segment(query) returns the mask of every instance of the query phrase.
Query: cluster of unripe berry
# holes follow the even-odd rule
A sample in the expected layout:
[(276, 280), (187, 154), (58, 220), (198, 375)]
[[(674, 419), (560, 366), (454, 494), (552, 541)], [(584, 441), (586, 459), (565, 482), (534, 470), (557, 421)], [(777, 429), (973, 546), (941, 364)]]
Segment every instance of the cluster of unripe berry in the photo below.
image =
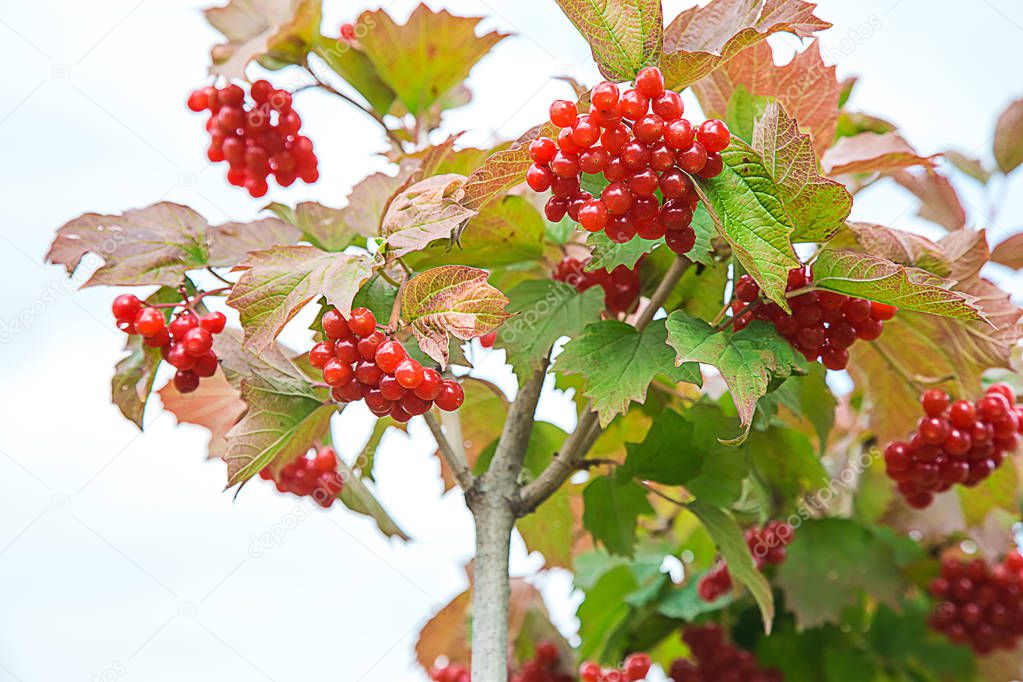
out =
[[(616, 84), (604, 81), (591, 89), (591, 111), (580, 114), (573, 102), (558, 99), (550, 107), (550, 121), (560, 129), (557, 140), (541, 136), (530, 144), (529, 151), (533, 164), (526, 173), (526, 182), (535, 192), (553, 191), (544, 209), (548, 219), (557, 223), (567, 214), (589, 232), (604, 232), (612, 241), (623, 244), (637, 235), (648, 240), (664, 238), (668, 247), (677, 254), (689, 253), (695, 242), (695, 233), (690, 224), (699, 199), (690, 175), (708, 178), (718, 175), (724, 167), (719, 152), (727, 147), (731, 136), (724, 122), (709, 119), (696, 128), (683, 116), (684, 106), (679, 93), (665, 89), (663, 76), (657, 67), (646, 67), (636, 75), (635, 88), (621, 92)], [(598, 198), (581, 189), (581, 176), (601, 174), (608, 183)]]
[[(785, 522), (769, 521), (762, 529), (751, 528), (746, 530), (745, 539), (754, 561), (757, 570), (761, 570), (767, 565), (777, 565), (782, 563), (786, 556), (786, 547), (792, 540), (794, 533), (793, 528)], [(719, 559), (712, 569), (701, 578), (698, 584), (698, 593), (705, 602), (712, 602), (733, 588), (727, 565), (723, 560)]]
[(1023, 557), (1014, 549), (999, 563), (992, 566), (982, 559), (967, 561), (948, 556), (941, 563), (941, 575), (933, 580), (929, 591), (937, 601), (929, 621), (932, 628), (948, 637), (954, 643), (968, 645), (979, 654), (986, 654), (996, 649), (1014, 649), (1023, 635)]
[(595, 662), (584, 662), (580, 668), (580, 682), (633, 682), (645, 680), (652, 664), (650, 656), (644, 653), (633, 653), (626, 657), (621, 668), (603, 668)]
[(363, 400), (371, 412), (378, 417), (389, 416), (400, 422), (406, 422), (414, 416), (425, 414), (434, 405), (445, 411), (457, 410), (464, 402), (464, 391), (457, 381), (446, 379), (435, 369), (423, 367), (420, 362), (410, 357), (402, 344), (376, 328), (377, 322), (372, 312), (365, 308), (355, 308), (347, 318), (333, 308), (324, 313), (321, 323), (326, 339), (316, 344), (309, 352), (309, 363), (322, 372), (323, 381), (331, 388), (332, 396), (337, 402), (348, 403)]
[(198, 317), (192, 310), (187, 300), (182, 304), (183, 308), (168, 324), (163, 309), (146, 304), (133, 295), (125, 294), (115, 298), (111, 307), (119, 329), (128, 334), (141, 335), (144, 345), (161, 349), (163, 358), (177, 369), (172, 382), (180, 393), (188, 393), (197, 389), (201, 378), (212, 377), (218, 366), (218, 358), (213, 349), (213, 336), (223, 331), (226, 323), (226, 317), (221, 312), (210, 312)]
[[(793, 313), (787, 313), (775, 303), (760, 300), (761, 290), (751, 276), (744, 275), (736, 282), (732, 306), (733, 316), (733, 328), (737, 331), (748, 326), (752, 320), (762, 320), (772, 323), (777, 331), (810, 361), (820, 360), (827, 369), (843, 370), (849, 362), (848, 348), (857, 340), (873, 341), (881, 335), (884, 321), (891, 319), (897, 311), (896, 307), (827, 291), (811, 291), (791, 296), (788, 301)], [(806, 288), (812, 284), (812, 271), (809, 267), (792, 269), (788, 274), (787, 291), (792, 292)]]
[[(509, 682), (574, 682), (574, 678), (571, 674), (560, 672), (561, 665), (560, 653), (556, 644), (546, 640), (537, 645), (533, 659), (523, 664), (518, 671), (509, 671)], [(441, 665), (430, 670), (430, 678), (432, 682), (470, 682), (471, 675), (469, 667), (458, 664)]]
[(1005, 383), (997, 383), (989, 387), (984, 396), (975, 402), (964, 400), (950, 401), (949, 395), (940, 389), (933, 389), (922, 394), (921, 403), (925, 413), (909, 440), (889, 443), (884, 452), (887, 475), (897, 482), (897, 488), (913, 508), (924, 508), (932, 502), (934, 493), (946, 491), (956, 483), (973, 487), (989, 476), (1003, 461), (1006, 454), (1018, 449), (1023, 431), (1023, 405), (1017, 405), (1014, 390)]
[(715, 623), (708, 623), (703, 625), (686, 627), (682, 635), (692, 654), (693, 660), (685, 659), (678, 659), (673, 662), (669, 670), (669, 678), (675, 682), (783, 682), (782, 673), (776, 669), (762, 670), (752, 653), (737, 648), (727, 639), (721, 627)]
[(598, 285), (602, 287), (605, 293), (605, 305), (610, 312), (617, 314), (631, 311), (638, 299), (640, 292), (640, 282), (638, 268), (633, 270), (621, 265), (610, 272), (602, 269), (591, 271), (584, 270), (589, 259), (584, 261), (576, 258), (566, 257), (556, 265), (553, 275), (554, 279), (571, 285), (581, 292)]
[(270, 466), (264, 467), (258, 475), (265, 480), (275, 480), (276, 489), (282, 493), (289, 493), (299, 496), (311, 496), (317, 504), (325, 508), (329, 508), (343, 488), (343, 479), (337, 469), (337, 456), (335, 450), (327, 445), (312, 451), (312, 456), (305, 452), (293, 461), (280, 468), (276, 478)]
[(268, 191), (267, 178), (272, 174), (280, 186), (288, 187), (298, 178), (309, 184), (319, 179), (318, 162), (310, 138), (300, 135), (301, 119), (293, 109), (291, 93), (275, 88), (267, 81), (258, 79), (250, 88), (251, 103), (246, 101), (244, 89), (234, 83), (220, 89), (210, 86), (193, 91), (188, 98), (188, 108), (195, 112), (210, 111), (210, 116), (205, 126), (212, 140), (206, 154), (211, 162), (226, 161), (229, 165), (227, 179), (230, 184), (246, 188), (252, 197), (263, 197)]

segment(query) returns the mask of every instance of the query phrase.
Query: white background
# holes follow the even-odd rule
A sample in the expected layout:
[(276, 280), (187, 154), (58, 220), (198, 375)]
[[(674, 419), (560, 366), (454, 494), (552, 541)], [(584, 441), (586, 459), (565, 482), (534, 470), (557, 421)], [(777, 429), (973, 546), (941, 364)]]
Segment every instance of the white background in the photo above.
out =
[[(7, 66), (0, 90), (0, 183), (5, 211), (0, 229), (4, 292), (0, 300), (0, 372), (0, 680), (374, 680), (422, 680), (411, 653), (418, 628), (433, 611), (466, 586), (462, 566), (471, 556), (472, 530), (459, 493), (443, 496), (426, 428), (386, 441), (377, 459), (381, 499), (416, 541), (407, 545), (382, 540), (369, 522), (338, 507), (322, 513), (255, 481), (236, 500), (223, 491), (223, 464), (203, 461), (206, 436), (197, 428), (176, 426), (154, 398), (143, 436), (109, 404), (109, 375), (124, 342), (109, 316), (110, 289), (75, 290), (59, 268), (41, 263), (56, 227), (84, 211), (112, 213), (166, 199), (193, 205), (215, 223), (252, 218), (262, 204), (223, 182), (224, 169), (205, 162), (203, 121), (183, 106), (187, 92), (205, 81), (208, 47), (218, 38), (200, 16), (199, 3), (168, 0), (107, 0), (97, 3), (4, 0), (0, 5), (0, 37)], [(891, 118), (923, 153), (948, 148), (988, 157), (995, 116), (1023, 90), (1018, 71), (1018, 47), (1023, 38), (1023, 6), (1010, 0), (985, 0), (966, 4), (949, 0), (824, 0), (817, 14), (836, 24), (821, 40), (840, 76), (863, 75), (852, 101), (857, 108)], [(502, 42), (471, 74), (475, 102), (446, 118), (447, 131), (468, 130), (464, 143), (482, 145), (517, 135), (543, 118), (549, 101), (569, 91), (549, 77), (563, 73), (594, 82), (588, 49), (551, 0), (431, 2), (431, 6), (487, 16), (484, 26), (518, 34)], [(384, 164), (372, 155), (384, 148), (373, 122), (330, 96), (310, 91), (295, 98), (321, 160), (319, 183), (272, 191), (269, 200), (315, 199), (338, 207), (353, 184)], [(874, 187), (858, 198), (854, 216), (907, 229), (920, 226), (913, 199), (896, 188)], [(1003, 210), (992, 218), (985, 195), (967, 186), (971, 225), (987, 226), (996, 242), (1019, 226), (1023, 203), (1009, 189)], [(540, 579), (560, 627), (572, 633), (574, 604), (565, 575)], [(325, 32), (354, 17), (363, 4), (326, 1)], [(279, 545), (253, 556), (253, 537), (287, 528)], [(516, 542), (512, 570), (527, 573), (539, 564)], [(342, 442), (358, 441), (366, 426), (356, 419), (342, 429)], [(550, 420), (566, 420), (564, 405), (552, 400), (541, 408)], [(385, 5), (402, 18), (414, 3), (402, 0)], [(798, 42), (787, 36), (772, 41), (786, 56)], [(671, 17), (690, 2), (666, 2)]]

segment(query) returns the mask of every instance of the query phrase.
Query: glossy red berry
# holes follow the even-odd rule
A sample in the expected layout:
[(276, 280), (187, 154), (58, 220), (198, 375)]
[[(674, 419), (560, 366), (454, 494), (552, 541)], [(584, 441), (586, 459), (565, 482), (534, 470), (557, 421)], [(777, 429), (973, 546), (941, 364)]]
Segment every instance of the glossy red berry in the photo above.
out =
[(197, 357), (204, 355), (211, 350), (213, 341), (212, 335), (205, 329), (200, 327), (196, 327), (189, 330), (184, 336), (182, 340), (182, 344), (188, 354)]
[(657, 67), (645, 67), (638, 72), (635, 80), (636, 90), (648, 98), (656, 98), (661, 96), (664, 92), (664, 78), (660, 71)]
[(352, 310), (348, 320), (348, 326), (353, 334), (359, 337), (368, 337), (375, 331), (376, 325), (376, 319), (372, 312), (365, 308), (356, 308)]
[(551, 122), (555, 125), (561, 128), (565, 128), (571, 126), (575, 121), (577, 117), (577, 112), (576, 105), (572, 102), (565, 100), (556, 100), (551, 104), (549, 113)]
[(177, 390), (182, 393), (189, 393), (194, 391), (198, 388), (200, 379), (198, 375), (194, 372), (189, 370), (179, 370), (174, 374), (173, 382)]
[(701, 123), (697, 131), (697, 138), (708, 152), (719, 152), (723, 150), (728, 146), (730, 139), (730, 134), (728, 128), (722, 121), (714, 119), (709, 119)]
[(407, 354), (404, 348), (399, 342), (392, 340), (387, 340), (382, 343), (376, 348), (375, 355), (375, 360), (378, 367), (384, 372), (388, 374), (393, 374), (395, 370), (401, 362), (407, 358)]
[(464, 392), (461, 385), (457, 382), (452, 380), (443, 380), (441, 389), (435, 400), (437, 407), (445, 411), (453, 411), (458, 409), (464, 402)]
[(212, 334), (218, 334), (222, 332), (226, 325), (226, 316), (222, 313), (218, 311), (212, 311), (200, 317), (198, 322), (200, 326)]
[(144, 337), (151, 337), (156, 335), (162, 331), (166, 331), (166, 324), (165, 319), (160, 310), (150, 307), (144, 307), (136, 314), (134, 322), (134, 327), (138, 334)]
[(549, 163), (554, 157), (558, 150), (556, 143), (549, 138), (541, 137), (530, 143), (529, 152), (532, 159), (536, 164), (545, 165)]
[(138, 314), (142, 307), (142, 302), (136, 296), (128, 294), (124, 294), (116, 297), (113, 302), (112, 307), (112, 311), (116, 320), (120, 322), (122, 321), (133, 322)]
[(399, 363), (394, 371), (394, 375), (399, 384), (404, 388), (412, 390), (416, 389), (422, 382), (424, 377), (423, 368), (420, 363), (413, 359), (407, 358)]

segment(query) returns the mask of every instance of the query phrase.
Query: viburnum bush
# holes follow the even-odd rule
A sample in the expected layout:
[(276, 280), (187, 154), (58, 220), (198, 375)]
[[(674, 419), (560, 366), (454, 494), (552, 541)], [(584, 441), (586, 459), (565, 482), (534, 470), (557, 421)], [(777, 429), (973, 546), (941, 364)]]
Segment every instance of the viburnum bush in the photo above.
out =
[[(587, 44), (596, 66), (583, 79), (560, 78), (561, 95), (539, 107), (503, 100), (492, 104), (536, 125), (506, 141), (475, 148), (501, 121), (478, 120), (479, 130), (453, 130), (444, 115), (474, 99), (465, 81), (476, 64), (508, 36), (479, 28), (481, 20), (419, 6), (406, 19), (367, 9), (340, 26), (324, 26), (318, 0), (233, 0), (205, 14), (223, 37), (181, 108), (208, 114), (209, 147), (191, 153), (228, 166), (227, 181), (255, 198), (256, 219), (213, 225), (190, 207), (164, 201), (115, 215), (82, 214), (59, 229), (47, 258), (73, 274), (89, 253), (103, 260), (86, 284), (114, 287), (111, 324), (126, 333), (126, 354), (113, 370), (112, 401), (139, 429), (156, 383), (163, 408), (211, 432), (210, 454), (225, 465), (229, 489), (258, 477), (333, 514), (362, 514), (395, 541), (410, 541), (401, 524), (419, 510), (383, 508), (374, 449), (384, 435), (423, 422), (436, 442), (438, 482), (459, 489), (476, 526), (476, 552), (466, 587), (419, 632), (416, 660), (435, 682), (860, 681), (1018, 680), (1023, 564), (1018, 552), (1021, 312), (992, 279), (1023, 265), (1020, 239), (991, 244), (979, 217), (966, 212), (955, 182), (1003, 183), (1023, 160), (1023, 99), (997, 120), (991, 159), (917, 152), (892, 122), (849, 105), (856, 81), (824, 62), (816, 35), (832, 26), (805, 0), (716, 0), (669, 17), (658, 0), (560, 1), (534, 10)], [(324, 92), (379, 126), (380, 159), (358, 159), (325, 130), (301, 125), (308, 91)], [(578, 632), (558, 631), (531, 574), (509, 579), (509, 543), (514, 535), (542, 561), (542, 571), (568, 571), (576, 593)], [(903, 188), (919, 200), (921, 220), (912, 231), (852, 219), (858, 193), (879, 182)], [(341, 207), (310, 201), (292, 204), (283, 190), (299, 179), (336, 201), (319, 175), (319, 157), (368, 170)], [(367, 439), (331, 431), (339, 412), (358, 414), (375, 425)], [(785, 65), (776, 65), (768, 35), (794, 34), (803, 48)], [(336, 662), (325, 657), (323, 675), (337, 677)], [(357, 628), (358, 617), (338, 619), (338, 628)]]

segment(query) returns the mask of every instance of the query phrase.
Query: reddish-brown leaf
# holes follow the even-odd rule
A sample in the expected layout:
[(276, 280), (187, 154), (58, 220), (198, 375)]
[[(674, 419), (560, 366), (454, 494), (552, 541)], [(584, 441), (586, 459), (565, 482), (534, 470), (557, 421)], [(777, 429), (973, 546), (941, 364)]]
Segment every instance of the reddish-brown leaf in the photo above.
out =
[(830, 146), (834, 138), (839, 114), (838, 104), (840, 92), (834, 66), (826, 66), (821, 58), (819, 42), (815, 40), (803, 52), (797, 53), (789, 63), (783, 66), (775, 65), (769, 43), (761, 42), (741, 52), (725, 65), (693, 86), (705, 115), (724, 118), (730, 98), (737, 85), (741, 85), (753, 95), (774, 98), (799, 125), (799, 129), (811, 133), (814, 148), (819, 155)]
[(817, 31), (830, 28), (831, 24), (814, 16), (816, 5), (802, 0), (714, 0), (703, 7), (694, 7), (681, 13), (667, 28), (664, 35), (664, 54), (661, 59), (661, 68), (668, 86), (677, 90), (694, 83), (709, 74), (742, 51), (776, 32), (789, 32), (801, 37), (810, 37)]
[(457, 174), (443, 174), (429, 177), (412, 185), (393, 198), (383, 219), (383, 233), (387, 241), (389, 255), (395, 257), (421, 250), (438, 239), (451, 239), (468, 219), (475, 215), (476, 211), (463, 205), (465, 177)]
[(410, 279), (402, 291), (401, 318), (410, 325), (423, 351), (443, 365), (448, 361), (449, 335), (461, 340), (468, 340), (485, 334), (497, 328), (509, 315), (505, 310), (508, 300), (502, 292), (487, 283), (488, 272), (464, 266), (450, 265), (430, 269)]
[(169, 202), (162, 202), (140, 209), (129, 210), (120, 215), (85, 214), (67, 223), (59, 229), (47, 255), (48, 262), (64, 265), (69, 275), (73, 274), (88, 253), (104, 262), (83, 286), (104, 285), (155, 285), (178, 286), (187, 270), (204, 266), (207, 262), (206, 234), (210, 224), (192, 208)]
[(277, 218), (265, 218), (248, 223), (227, 223), (210, 229), (207, 234), (209, 245), (209, 265), (213, 266), (232, 267), (238, 264), (251, 252), (265, 249), (278, 245), (293, 245), (301, 239), (304, 234), (298, 228)]
[(919, 235), (869, 223), (846, 223), (857, 244), (867, 253), (905, 265), (918, 267), (943, 277), (950, 276), (952, 271), (951, 265), (940, 246), (933, 241)]
[(1023, 99), (1012, 102), (1000, 116), (996, 125), (995, 136), (993, 148), (995, 158), (999, 168), (1004, 173), (1009, 173), (1023, 163)]
[(957, 230), (963, 228), (966, 222), (966, 214), (958, 195), (948, 178), (931, 169), (924, 169), (919, 172), (901, 170), (893, 172), (891, 176), (895, 181), (916, 196), (920, 201), (919, 216), (951, 230)]
[(541, 136), (554, 137), (558, 129), (548, 122), (540, 126), (534, 127), (519, 137), (509, 148), (492, 154), (483, 164), (469, 175), (463, 188), (465, 194), (462, 202), (466, 207), (478, 211), (488, 202), (524, 181), (526, 172), (533, 162), (528, 153), (529, 143)]
[(1023, 233), (1019, 233), (1011, 236), (996, 245), (991, 254), (991, 260), (995, 262), (1017, 270), (1023, 269)]
[(176, 416), (178, 423), (189, 423), (204, 427), (210, 431), (210, 438), (207, 457), (211, 459), (223, 456), (227, 448), (226, 434), (238, 421), (246, 409), (246, 404), (241, 399), (240, 392), (228, 382), (223, 372), (219, 370), (213, 377), (203, 380), (196, 391), (186, 394), (179, 393), (171, 381), (158, 391), (164, 408)]
[(826, 173), (832, 176), (850, 173), (884, 173), (918, 165), (933, 168), (935, 156), (925, 157), (919, 155), (901, 136), (894, 132), (885, 134), (865, 133), (839, 139), (833, 147), (823, 154), (821, 163)]
[(215, 45), (211, 52), (212, 63), (211, 72), (232, 79), (245, 79), (245, 67), (253, 60), (265, 56), (276, 62), (300, 64), (319, 29), (321, 17), (321, 2), (314, 0), (231, 0), (226, 6), (208, 8), (205, 12), (207, 21), (227, 38), (227, 43)]

